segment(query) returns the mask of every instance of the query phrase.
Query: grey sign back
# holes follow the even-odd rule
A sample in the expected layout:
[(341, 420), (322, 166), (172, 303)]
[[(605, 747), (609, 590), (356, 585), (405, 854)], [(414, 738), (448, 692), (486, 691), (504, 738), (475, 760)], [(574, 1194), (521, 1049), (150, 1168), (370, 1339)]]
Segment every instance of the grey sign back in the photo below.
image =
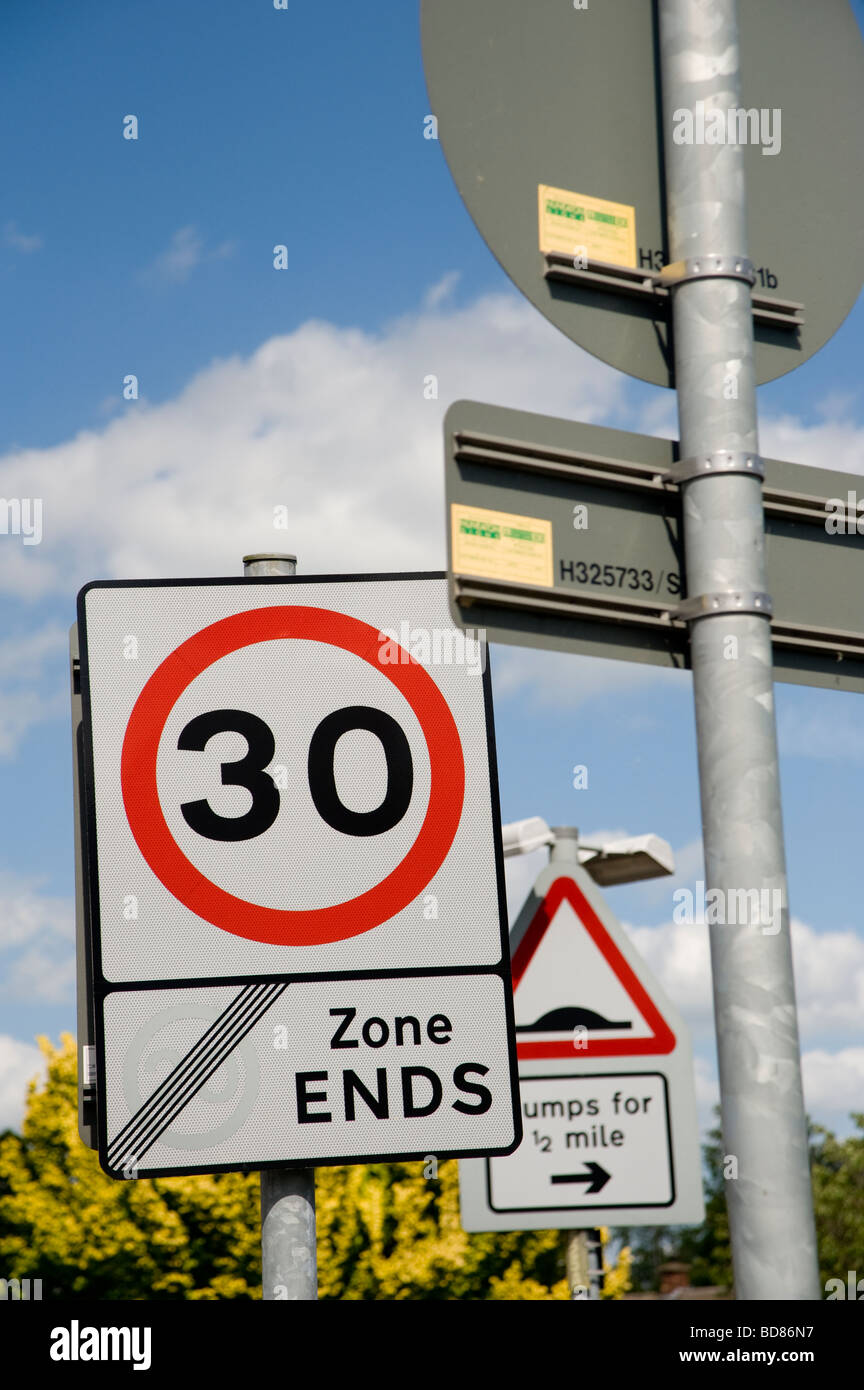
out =
[[(566, 0), (422, 0), (423, 53), (431, 110), (454, 181), (479, 231), (518, 289), (567, 336), (613, 366), (654, 384), (674, 386), (668, 319), (669, 296), (656, 275), (667, 259), (654, 8), (647, 0), (605, 0), (578, 10)], [(749, 203), (749, 254), (757, 273), (754, 295), (757, 383), (773, 380), (807, 360), (833, 335), (855, 303), (864, 275), (864, 46), (847, 0), (739, 0), (744, 108), (758, 114), (744, 151)], [(541, 254), (538, 233), (538, 185), (635, 208), (636, 266), (644, 272), (617, 278), (578, 271), (567, 257)], [(584, 223), (574, 222), (573, 242), (580, 243)]]
[[(685, 668), (690, 665), (686, 623), (675, 613), (684, 593), (679, 488), (666, 477), (678, 452), (672, 441), (461, 400), (450, 407), (445, 420), (447, 522), (452, 615), (462, 626), (485, 629), (489, 640)], [(766, 459), (765, 499), (767, 572), (773, 608), (772, 633), (776, 680), (854, 691), (864, 691), (864, 534), (858, 534), (856, 505), (845, 505), (857, 476)], [(501, 527), (488, 513), (512, 519), (511, 533), (530, 532), (538, 557), (526, 564), (515, 552), (532, 549), (532, 541), (515, 541), (509, 562)], [(545, 579), (536, 581), (544, 561)]]
[(91, 1069), (92, 1060), (95, 1056), (95, 1044), (92, 963), (89, 929), (89, 877), (86, 838), (87, 831), (82, 778), (84, 774), (82, 711), (78, 632), (77, 623), (70, 628), (70, 693), (71, 707), (76, 909), (76, 976), (78, 1063), (78, 1121), (79, 1135), (83, 1143), (93, 1149), (97, 1148), (96, 1123), (96, 1090)]

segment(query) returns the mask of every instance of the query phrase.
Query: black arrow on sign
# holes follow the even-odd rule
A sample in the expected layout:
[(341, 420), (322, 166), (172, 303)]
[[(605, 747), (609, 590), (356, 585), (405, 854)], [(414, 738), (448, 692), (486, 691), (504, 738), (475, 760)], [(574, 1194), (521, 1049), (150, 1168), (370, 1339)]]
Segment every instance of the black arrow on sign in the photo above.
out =
[(586, 1187), (586, 1195), (599, 1193), (610, 1179), (611, 1175), (597, 1163), (593, 1161), (587, 1161), (588, 1172), (580, 1174), (559, 1174), (550, 1176), (550, 1181), (553, 1185), (577, 1183), (586, 1183), (590, 1185)]

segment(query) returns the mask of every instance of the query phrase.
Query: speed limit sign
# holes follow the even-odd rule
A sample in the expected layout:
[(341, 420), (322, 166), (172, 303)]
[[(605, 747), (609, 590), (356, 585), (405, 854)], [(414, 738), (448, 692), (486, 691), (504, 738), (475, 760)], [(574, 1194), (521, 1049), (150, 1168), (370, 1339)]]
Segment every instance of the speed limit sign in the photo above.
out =
[(91, 583), (79, 595), (87, 897), (100, 1163), (112, 1177), (510, 1152), (520, 1137), (489, 674), (483, 637), (454, 627), (442, 574), (348, 577), (251, 577), (217, 580)]

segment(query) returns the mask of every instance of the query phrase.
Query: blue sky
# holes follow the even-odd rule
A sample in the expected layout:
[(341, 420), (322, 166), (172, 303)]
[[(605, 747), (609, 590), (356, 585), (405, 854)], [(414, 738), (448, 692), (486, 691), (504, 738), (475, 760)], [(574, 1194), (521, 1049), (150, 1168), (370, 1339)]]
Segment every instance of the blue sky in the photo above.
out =
[[(44, 541), (37, 547), (0, 535), (0, 805), (0, 1123), (17, 1121), (37, 1034), (74, 1030), (71, 917), (73, 871), (66, 640), (78, 587), (91, 578), (238, 573), (243, 552), (289, 545), (307, 573), (441, 567), (445, 564), (441, 417), (450, 401), (466, 397), (649, 432), (675, 433), (674, 397), (602, 366), (556, 333), (522, 300), (493, 260), (460, 202), (437, 143), (422, 138), (427, 105), (414, 0), (274, 8), (269, 0), (212, 0), (206, 5), (6, 0), (0, 22), (2, 128), (7, 132), (0, 237), (2, 415), (0, 419), (0, 495), (44, 498)], [(676, 879), (609, 891), (609, 900), (693, 1026), (700, 1097), (707, 1116), (716, 1085), (704, 927), (671, 928), (672, 890), (701, 876), (699, 804), (689, 677), (635, 666), (510, 649), (492, 653), (503, 817), (577, 824), (585, 834), (657, 832), (674, 845), (680, 865)], [(814, 1116), (842, 1132), (849, 1109), (864, 1109), (864, 952), (858, 848), (864, 743), (858, 697), (779, 685), (777, 695), (786, 830), (808, 1104)], [(763, 454), (855, 473), (864, 472), (863, 310), (862, 302), (817, 358), (759, 393)], [(538, 863), (523, 861), (512, 870), (514, 907)], [(292, 532), (273, 535), (272, 507), (290, 505)], [(139, 116), (139, 140), (122, 139), (123, 116)], [(573, 764), (589, 766), (588, 789), (572, 789)], [(123, 400), (123, 378), (138, 376), (140, 400)], [(273, 270), (273, 245), (288, 246), (288, 270)], [(439, 400), (424, 400), (423, 378), (438, 375)]]

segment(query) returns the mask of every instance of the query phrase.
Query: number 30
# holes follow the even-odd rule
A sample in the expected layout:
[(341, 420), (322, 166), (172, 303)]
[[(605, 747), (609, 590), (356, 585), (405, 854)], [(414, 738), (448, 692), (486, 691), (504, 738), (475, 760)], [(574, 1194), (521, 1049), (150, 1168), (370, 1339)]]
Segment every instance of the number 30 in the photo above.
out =
[[(321, 818), (334, 829), (346, 835), (365, 836), (384, 834), (400, 822), (410, 805), (413, 788), (413, 766), (409, 743), (400, 725), (387, 713), (367, 706), (352, 706), (329, 714), (318, 724), (311, 739), (308, 757), (308, 775), (311, 797)], [(247, 788), (253, 803), (244, 815), (228, 817), (215, 813), (205, 798), (185, 803), (180, 808), (186, 822), (199, 835), (216, 841), (233, 842), (259, 837), (273, 825), (280, 810), (280, 792), (265, 769), (275, 755), (275, 738), (270, 728), (260, 717), (240, 710), (224, 709), (196, 716), (182, 729), (177, 746), (182, 751), (204, 751), (210, 739), (221, 732), (238, 732), (247, 741), (247, 753), (240, 759), (221, 763), (221, 784)], [(335, 781), (335, 752), (338, 741), (346, 733), (361, 729), (375, 734), (383, 747), (387, 769), (387, 787), (380, 806), (364, 813), (351, 810), (340, 801)]]

